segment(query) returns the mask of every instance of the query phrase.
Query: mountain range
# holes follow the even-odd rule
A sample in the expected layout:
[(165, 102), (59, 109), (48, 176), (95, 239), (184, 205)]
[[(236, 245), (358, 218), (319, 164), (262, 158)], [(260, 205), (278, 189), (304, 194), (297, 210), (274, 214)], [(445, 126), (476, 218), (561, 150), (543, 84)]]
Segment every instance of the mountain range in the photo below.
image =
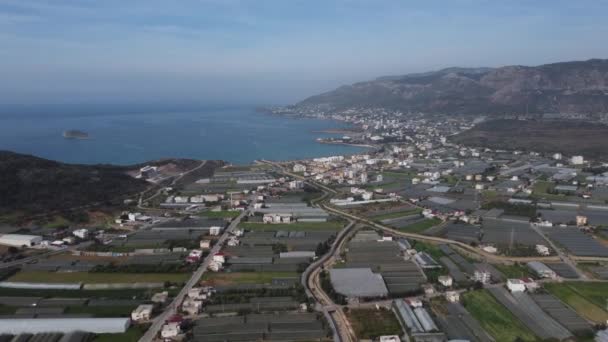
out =
[(396, 76), (380, 77), (374, 80), (347, 85), (322, 94), (310, 97), (298, 103), (296, 107), (316, 106), (331, 110), (337, 110), (358, 107), (381, 107), (413, 112), (452, 114), (509, 114), (562, 113), (582, 113), (595, 114), (608, 112), (608, 59), (592, 59), (585, 61), (577, 61), (548, 64), (537, 66), (507, 66), (495, 68), (448, 68), (437, 71)]

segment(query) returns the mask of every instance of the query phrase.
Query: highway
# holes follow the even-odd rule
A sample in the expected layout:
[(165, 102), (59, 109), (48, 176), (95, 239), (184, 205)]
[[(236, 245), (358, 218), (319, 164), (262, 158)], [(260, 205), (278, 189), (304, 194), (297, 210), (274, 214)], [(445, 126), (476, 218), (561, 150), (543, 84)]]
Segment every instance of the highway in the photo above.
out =
[(313, 298), (317, 301), (318, 305), (316, 309), (323, 312), (325, 316), (332, 319), (331, 323), (336, 339), (341, 342), (356, 341), (356, 337), (348, 320), (341, 307), (336, 305), (331, 298), (324, 291), (320, 283), (320, 275), (324, 268), (333, 264), (338, 256), (343, 245), (355, 231), (355, 223), (350, 221), (348, 225), (339, 232), (329, 251), (309, 266), (303, 273), (301, 279), (302, 284), (305, 288), (308, 296)]
[(207, 269), (215, 254), (219, 252), (226, 240), (229, 236), (231, 231), (235, 229), (243, 217), (249, 213), (249, 210), (245, 210), (230, 223), (202, 263), (179, 293), (160, 315), (157, 316), (150, 327), (140, 339), (139, 342), (150, 342), (154, 341), (161, 329), (167, 319), (178, 312), (178, 309), (183, 301), (189, 290), (196, 286), (199, 280), (207, 270)]

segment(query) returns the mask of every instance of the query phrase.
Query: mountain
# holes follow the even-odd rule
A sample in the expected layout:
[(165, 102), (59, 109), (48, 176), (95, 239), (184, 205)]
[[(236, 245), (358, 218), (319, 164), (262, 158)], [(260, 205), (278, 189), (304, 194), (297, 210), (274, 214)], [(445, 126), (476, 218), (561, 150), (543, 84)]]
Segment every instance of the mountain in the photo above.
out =
[(608, 113), (608, 60), (600, 59), (592, 59), (585, 61), (566, 62), (534, 66), (508, 66), (496, 68), (449, 68), (438, 71), (397, 76), (387, 76), (368, 81), (340, 87), (335, 90), (308, 98), (298, 103), (295, 107), (305, 107), (314, 106), (334, 110), (356, 107), (383, 107), (415, 112), (459, 114), (588, 113)]
[(10, 213), (16, 211), (35, 213), (69, 209), (97, 203), (121, 203), (124, 197), (146, 189), (149, 184), (143, 180), (136, 179), (126, 174), (128, 167), (104, 165), (83, 165), (67, 164), (26, 155), (0, 150), (0, 213)]

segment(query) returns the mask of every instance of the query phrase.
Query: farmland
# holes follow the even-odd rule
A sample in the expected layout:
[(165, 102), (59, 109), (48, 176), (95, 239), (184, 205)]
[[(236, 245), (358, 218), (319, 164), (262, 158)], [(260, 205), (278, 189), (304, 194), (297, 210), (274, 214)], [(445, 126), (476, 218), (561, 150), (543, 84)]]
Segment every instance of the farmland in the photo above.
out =
[(321, 223), (313, 222), (300, 222), (288, 224), (268, 224), (257, 222), (244, 222), (239, 225), (239, 227), (247, 230), (254, 231), (267, 231), (271, 230), (276, 231), (340, 231), (344, 226), (342, 222), (336, 221), (330, 221)]
[(202, 216), (210, 218), (233, 218), (237, 217), (240, 213), (239, 211), (206, 211), (199, 214)]
[(418, 222), (412, 224), (398, 229), (401, 231), (412, 233), (420, 233), (432, 227), (441, 223), (441, 220), (437, 218), (432, 218), (434, 219), (428, 219)]
[(606, 304), (606, 300), (608, 292), (608, 284), (604, 283), (577, 283), (565, 282), (567, 283), (557, 284), (553, 283), (549, 284), (545, 284), (545, 288), (552, 294), (567, 304), (584, 317), (590, 320), (598, 323), (602, 323), (608, 321), (608, 312), (602, 309)]
[(372, 219), (378, 221), (380, 221), (390, 219), (400, 218), (405, 216), (417, 214), (422, 212), (422, 209), (418, 208), (414, 208), (410, 210), (409, 210), (394, 212), (377, 215), (373, 216)]
[(179, 283), (184, 282), (190, 277), (190, 274), (184, 273), (140, 273), (136, 274), (120, 273), (99, 273), (77, 272), (65, 272), (59, 273), (55, 272), (33, 271), (22, 271), (9, 278), (9, 281), (18, 282), (49, 283), (131, 283), (150, 282), (154, 283), (159, 282), (175, 282)]
[(463, 300), (465, 308), (478, 320), (484, 329), (498, 341), (514, 341), (518, 339), (525, 341), (536, 341), (534, 334), (527, 328), (513, 315), (504, 307), (500, 304), (485, 290), (469, 292), (463, 295)]
[(201, 280), (207, 283), (215, 285), (251, 284), (270, 284), (274, 278), (298, 278), (300, 274), (291, 272), (233, 272), (231, 273), (206, 273)]
[(358, 338), (361, 339), (375, 339), (382, 335), (401, 335), (402, 333), (401, 327), (393, 312), (389, 310), (361, 309), (355, 309), (348, 311), (347, 316), (353, 327)]

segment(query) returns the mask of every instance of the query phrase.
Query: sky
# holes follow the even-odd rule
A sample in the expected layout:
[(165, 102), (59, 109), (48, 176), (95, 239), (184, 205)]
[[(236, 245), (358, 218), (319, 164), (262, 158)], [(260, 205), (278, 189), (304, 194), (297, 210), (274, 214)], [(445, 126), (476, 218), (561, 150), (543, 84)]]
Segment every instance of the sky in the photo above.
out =
[(52, 104), (189, 103), (212, 104), (234, 103), (267, 104), (288, 104), (341, 85), (383, 76), (427, 71), (452, 66), (470, 66), (534, 65), (561, 61), (608, 57), (608, 19), (608, 0), (536, 0), (532, 1), (456, 0), (165, 0), (0, 0), (0, 104)]

